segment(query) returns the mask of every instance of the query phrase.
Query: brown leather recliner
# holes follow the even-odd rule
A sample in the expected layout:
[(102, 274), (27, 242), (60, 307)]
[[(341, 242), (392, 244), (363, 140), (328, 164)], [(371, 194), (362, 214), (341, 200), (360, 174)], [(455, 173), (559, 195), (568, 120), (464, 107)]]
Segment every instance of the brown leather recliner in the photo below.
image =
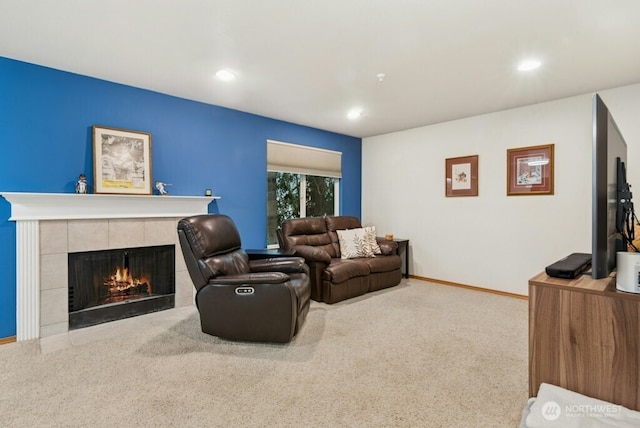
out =
[(241, 246), (240, 236), (232, 219), (225, 215), (212, 214), (187, 217), (178, 222), (178, 233), (180, 243), (189, 274), (197, 291), (196, 303), (200, 316), (202, 332), (230, 340), (287, 343), (300, 330), (310, 307), (310, 293), (309, 270), (302, 257), (291, 257), (251, 260)]
[(337, 230), (362, 228), (359, 218), (351, 216), (328, 216), (326, 217), (311, 217), (286, 220), (278, 232), (280, 247), (284, 249), (295, 249), (297, 255), (304, 257), (310, 269), (311, 283), (311, 299), (328, 303), (334, 303), (370, 292), (394, 286), (401, 282), (401, 259), (397, 254), (397, 242), (378, 239), (382, 254), (371, 257), (351, 259), (342, 259)]

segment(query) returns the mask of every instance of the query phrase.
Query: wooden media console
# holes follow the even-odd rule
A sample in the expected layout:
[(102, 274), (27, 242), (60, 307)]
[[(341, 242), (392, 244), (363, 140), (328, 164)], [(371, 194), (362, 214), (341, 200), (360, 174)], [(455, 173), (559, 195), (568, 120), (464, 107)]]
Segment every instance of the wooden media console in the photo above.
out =
[(544, 271), (529, 280), (529, 395), (535, 397), (542, 382), (553, 384), (588, 396), (624, 406), (634, 410), (640, 410), (640, 295), (616, 291), (614, 277), (596, 280), (586, 275), (570, 280), (549, 277)]

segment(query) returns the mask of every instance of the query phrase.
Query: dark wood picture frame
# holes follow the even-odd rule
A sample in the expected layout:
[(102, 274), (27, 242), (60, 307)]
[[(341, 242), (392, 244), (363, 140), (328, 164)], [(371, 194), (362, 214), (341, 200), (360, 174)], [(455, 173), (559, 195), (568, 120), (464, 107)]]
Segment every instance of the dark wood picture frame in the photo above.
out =
[(478, 155), (467, 156), (445, 159), (445, 195), (448, 197), (463, 196), (478, 196)]
[(152, 191), (151, 156), (151, 134), (143, 132), (98, 126), (94, 125), (92, 130), (93, 138), (94, 172), (95, 193), (118, 194), (150, 195)]
[(541, 145), (511, 149), (507, 149), (507, 196), (520, 195), (554, 195), (554, 144)]

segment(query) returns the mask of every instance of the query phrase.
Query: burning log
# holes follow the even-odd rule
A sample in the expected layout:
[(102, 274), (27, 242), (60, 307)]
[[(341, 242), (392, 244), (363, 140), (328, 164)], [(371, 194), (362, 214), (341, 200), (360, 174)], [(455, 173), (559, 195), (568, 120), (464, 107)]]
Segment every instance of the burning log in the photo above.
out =
[(108, 299), (122, 297), (126, 298), (141, 297), (151, 295), (151, 288), (148, 282), (145, 278), (133, 278), (129, 273), (128, 268), (120, 268), (118, 267), (113, 275), (105, 280), (103, 284), (107, 289)]

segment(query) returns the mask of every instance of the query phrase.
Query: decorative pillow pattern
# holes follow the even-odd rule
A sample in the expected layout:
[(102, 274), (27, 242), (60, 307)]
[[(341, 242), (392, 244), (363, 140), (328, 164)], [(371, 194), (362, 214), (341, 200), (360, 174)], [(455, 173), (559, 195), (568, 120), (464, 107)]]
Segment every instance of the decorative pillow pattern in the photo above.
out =
[(370, 251), (373, 255), (382, 253), (380, 248), (377, 242), (376, 235), (376, 231), (375, 226), (370, 226), (368, 227), (364, 227), (365, 232)]
[(341, 230), (337, 230), (338, 238), (340, 247), (341, 257), (342, 259), (346, 259), (362, 257), (369, 257), (373, 255), (368, 244), (365, 232), (363, 228), (357, 228), (359, 229)]
[(375, 227), (371, 226), (369, 227), (345, 230), (337, 230), (338, 237), (342, 259), (346, 259), (362, 257), (373, 257), (377, 254), (381, 254), (381, 250), (378, 244), (377, 244)]

